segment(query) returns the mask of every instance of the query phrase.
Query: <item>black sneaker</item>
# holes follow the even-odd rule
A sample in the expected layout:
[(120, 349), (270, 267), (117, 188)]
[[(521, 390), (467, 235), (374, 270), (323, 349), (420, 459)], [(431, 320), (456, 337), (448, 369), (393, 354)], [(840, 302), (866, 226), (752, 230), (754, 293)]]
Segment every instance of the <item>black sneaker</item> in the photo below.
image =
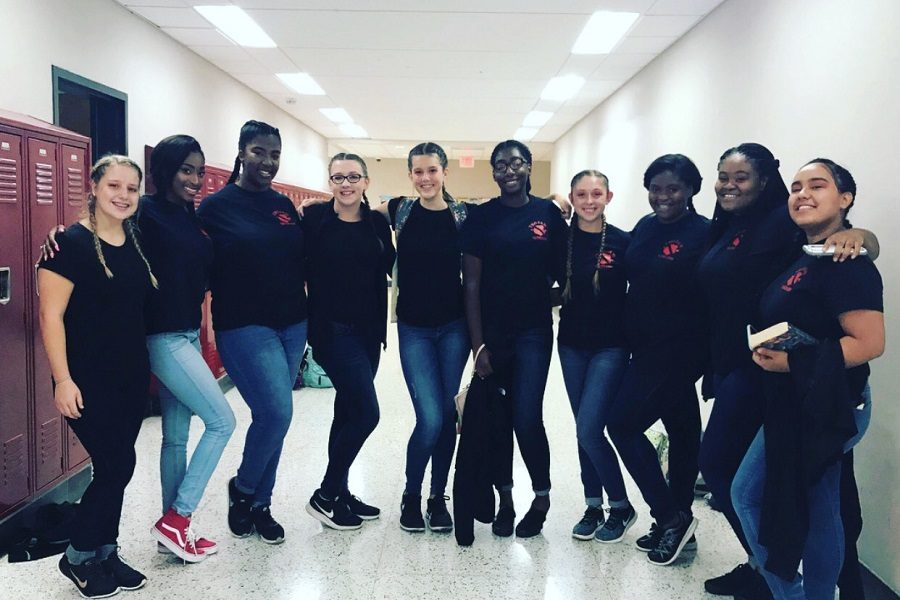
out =
[(252, 494), (247, 494), (240, 491), (236, 486), (236, 477), (232, 477), (229, 481), (227, 486), (229, 503), (227, 517), (229, 529), (232, 535), (239, 538), (245, 538), (253, 533), (253, 524), (250, 513), (253, 499)]
[(617, 543), (623, 538), (630, 527), (637, 521), (637, 513), (631, 505), (626, 508), (610, 508), (609, 515), (604, 524), (595, 534), (595, 539), (603, 543)]
[(683, 516), (676, 527), (670, 528), (663, 531), (657, 547), (648, 553), (648, 560), (653, 564), (661, 566), (669, 565), (675, 561), (693, 535), (698, 523), (696, 518)]
[(734, 595), (735, 600), (773, 600), (773, 595), (764, 578), (761, 576), (748, 586)]
[(588, 506), (582, 518), (573, 528), (572, 535), (575, 539), (584, 540), (588, 540), (592, 539), (597, 531), (605, 523), (605, 515), (602, 507), (598, 506), (596, 507)]
[(354, 495), (348, 493), (341, 496), (341, 501), (347, 504), (351, 512), (363, 520), (373, 520), (379, 518), (381, 512), (379, 508), (367, 504)]
[(496, 536), (503, 537), (508, 537), (512, 535), (514, 530), (514, 522), (516, 514), (512, 506), (501, 505), (499, 508), (492, 524), (492, 531)]
[(763, 577), (747, 563), (738, 566), (730, 572), (724, 575), (706, 580), (704, 583), (704, 587), (707, 592), (714, 595), (729, 596), (733, 596), (745, 589), (749, 589), (760, 579), (764, 581)]
[(523, 538), (527, 538), (534, 537), (541, 533), (542, 528), (547, 516), (547, 512), (536, 509), (532, 507), (527, 512), (523, 518), (515, 528), (516, 537)]
[(306, 511), (313, 517), (321, 522), (328, 527), (337, 530), (346, 530), (359, 529), (362, 525), (362, 519), (358, 516), (351, 512), (346, 503), (342, 502), (337, 498), (330, 500), (322, 496), (321, 492), (317, 490), (310, 499), (306, 507)]
[(425, 529), (425, 523), (422, 516), (421, 509), (421, 496), (404, 493), (402, 497), (401, 506), (400, 526), (404, 531), (411, 532), (423, 532)]
[(80, 565), (71, 565), (64, 553), (58, 564), (59, 571), (74, 583), (79, 594), (85, 598), (106, 598), (119, 593), (120, 587), (112, 575), (105, 570), (97, 560), (90, 560)]
[(251, 507), (250, 517), (253, 527), (263, 542), (270, 544), (279, 544), (283, 542), (285, 538), (284, 528), (271, 516), (270, 505), (264, 505)]
[(147, 577), (124, 561), (117, 551), (109, 555), (106, 559), (101, 561), (101, 565), (104, 569), (116, 582), (121, 590), (133, 591), (141, 588), (147, 583)]
[(651, 526), (650, 531), (636, 540), (635, 545), (637, 549), (643, 552), (649, 552), (655, 549), (658, 545), (663, 533), (661, 528), (654, 522)]
[(453, 523), (452, 518), (447, 508), (446, 503), (447, 497), (442, 495), (427, 499), (427, 506), (425, 518), (429, 529), (434, 532), (441, 533), (447, 533), (452, 531), (453, 527)]

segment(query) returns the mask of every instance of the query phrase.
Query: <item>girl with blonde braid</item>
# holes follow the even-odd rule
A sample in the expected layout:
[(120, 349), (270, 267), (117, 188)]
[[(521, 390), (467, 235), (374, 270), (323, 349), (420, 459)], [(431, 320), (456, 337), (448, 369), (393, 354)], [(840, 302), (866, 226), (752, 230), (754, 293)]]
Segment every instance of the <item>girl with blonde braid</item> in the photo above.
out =
[[(628, 233), (607, 223), (604, 211), (613, 196), (607, 177), (599, 171), (585, 170), (572, 177), (570, 197), (574, 210), (568, 238), (558, 338), (558, 349), (565, 385), (576, 421), (579, 458), (587, 508), (582, 518), (573, 528), (572, 535), (577, 539), (614, 543), (620, 541), (637, 516), (627, 497), (623, 478), (616, 454), (604, 433), (609, 411), (627, 361), (623, 315), (627, 281), (623, 261), (630, 239)], [(610, 508), (609, 517), (604, 519), (602, 491), (606, 487)]]
[(118, 536), (124, 491), (135, 469), (135, 443), (144, 414), (150, 366), (145, 341), (144, 307), (148, 294), (157, 283), (135, 234), (133, 218), (138, 205), (142, 172), (136, 163), (125, 156), (110, 155), (100, 159), (93, 167), (87, 216), (55, 237), (61, 251), (39, 263), (38, 280), (41, 330), (53, 377), (55, 403), (91, 456), (94, 475), (78, 506), (70, 545), (59, 562), (59, 570), (75, 584), (84, 598), (110, 597), (121, 589), (140, 589), (147, 578), (124, 562), (118, 553)]

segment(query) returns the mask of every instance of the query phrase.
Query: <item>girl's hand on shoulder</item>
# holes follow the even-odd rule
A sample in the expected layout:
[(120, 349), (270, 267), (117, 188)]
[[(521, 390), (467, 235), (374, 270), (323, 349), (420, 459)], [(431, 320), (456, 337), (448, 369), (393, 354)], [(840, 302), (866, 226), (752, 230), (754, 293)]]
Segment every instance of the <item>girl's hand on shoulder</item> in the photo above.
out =
[(768, 349), (763, 347), (757, 347), (753, 352), (752, 358), (755, 363), (763, 369), (769, 372), (785, 373), (790, 372), (787, 352)]
[(67, 418), (76, 419), (81, 417), (81, 410), (83, 410), (83, 399), (80, 390), (73, 380), (70, 378), (56, 384), (54, 395), (54, 400), (57, 408), (62, 415)]
[(833, 246), (835, 250), (833, 258), (834, 262), (844, 262), (847, 258), (856, 259), (864, 245), (865, 237), (861, 230), (855, 229), (846, 229), (833, 234), (826, 239), (823, 246), (827, 249)]
[(55, 256), (55, 252), (59, 252), (59, 246), (55, 239), (57, 234), (65, 231), (66, 227), (60, 224), (52, 228), (48, 233), (46, 238), (40, 247), (41, 251), (41, 260), (43, 261), (51, 259)]
[(298, 215), (302, 218), (304, 213), (304, 209), (312, 205), (325, 203), (330, 200), (316, 197), (311, 197), (303, 200), (297, 207)]

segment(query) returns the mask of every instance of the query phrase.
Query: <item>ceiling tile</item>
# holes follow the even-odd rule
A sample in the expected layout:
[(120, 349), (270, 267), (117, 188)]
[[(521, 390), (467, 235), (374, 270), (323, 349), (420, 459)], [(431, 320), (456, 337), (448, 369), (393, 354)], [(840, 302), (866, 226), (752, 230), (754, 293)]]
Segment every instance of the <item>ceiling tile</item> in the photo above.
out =
[(139, 6), (142, 7), (182, 7), (189, 6), (189, 3), (184, 0), (115, 0), (120, 4), (131, 7)]
[(704, 16), (710, 12), (725, 0), (657, 0), (650, 10), (646, 13), (650, 15), (691, 15)]
[(251, 58), (244, 48), (234, 45), (227, 46), (189, 46), (190, 49), (201, 56), (212, 62), (223, 61), (233, 62), (236, 61), (251, 60)]
[(141, 6), (130, 6), (130, 10), (150, 21), (159, 27), (163, 28), (167, 27), (184, 28), (208, 28), (211, 24), (194, 10), (187, 7), (179, 8), (163, 7)]
[(285, 53), (281, 48), (247, 48), (246, 53), (260, 63), (268, 72), (275, 73), (286, 73), (298, 71), (298, 67)]
[(700, 16), (644, 16), (640, 18), (633, 28), (629, 31), (629, 36), (642, 37), (655, 37), (680, 36), (684, 34), (700, 20)]
[(615, 51), (618, 53), (635, 53), (639, 54), (646, 53), (659, 54), (679, 38), (674, 36), (668, 37), (641, 37), (629, 36), (619, 44)]
[(188, 46), (234, 46), (233, 42), (211, 27), (207, 28), (175, 28), (167, 27), (162, 30), (182, 44)]

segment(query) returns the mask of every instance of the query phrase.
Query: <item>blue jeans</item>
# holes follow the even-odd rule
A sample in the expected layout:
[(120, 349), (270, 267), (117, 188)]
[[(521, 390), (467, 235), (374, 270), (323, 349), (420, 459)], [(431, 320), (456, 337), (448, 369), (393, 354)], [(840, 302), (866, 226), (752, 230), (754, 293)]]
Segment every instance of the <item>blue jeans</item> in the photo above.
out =
[[(235, 427), (235, 418), (231, 409), (200, 352), (199, 333), (197, 329), (148, 335), (147, 342), (151, 370), (161, 382), (159, 390), (162, 418), (162, 442), (160, 460), (163, 513), (171, 508), (183, 516), (189, 516), (196, 510), (209, 480)], [(191, 418), (195, 414), (203, 421), (205, 430), (193, 453), (188, 467), (187, 461), (187, 447)]]
[(580, 350), (561, 344), (558, 349), (564, 382), (575, 418), (581, 475), (585, 496), (589, 504), (602, 502), (602, 491), (605, 486), (610, 501), (619, 502), (627, 499), (623, 477), (617, 456), (604, 432), (609, 414), (609, 409), (615, 399), (628, 357), (627, 350), (618, 347), (606, 348), (595, 351)]
[(332, 334), (315, 349), (315, 356), (332, 381), (335, 391), (334, 415), (329, 437), (328, 450), (328, 464), (320, 488), (323, 496), (333, 499), (348, 492), (348, 480), (349, 470), (367, 439), (379, 422), (380, 414), (374, 383), (380, 359), (381, 342), (367, 335), (358, 327), (333, 322), (328, 324)]
[[(798, 575), (790, 582), (762, 568), (761, 572), (776, 600), (833, 600), (836, 587), (844, 559), (844, 534), (840, 498), (841, 462), (837, 461), (826, 470), (824, 476), (808, 491), (809, 531), (803, 553), (803, 576)], [(763, 567), (768, 559), (768, 549), (759, 543), (761, 512), (766, 475), (764, 431), (762, 427), (754, 439), (735, 477), (731, 492), (732, 500), (755, 558)], [(845, 452), (861, 439), (870, 423), (871, 402), (867, 399), (864, 409), (854, 411), (858, 434), (845, 445)]]
[(216, 332), (217, 346), (225, 368), (251, 411), (251, 423), (248, 429), (241, 462), (237, 474), (236, 484), (239, 490), (254, 496), (254, 506), (270, 505), (284, 439), (291, 423), (293, 406), (292, 388), (298, 373), (306, 343), (307, 320), (281, 329), (252, 325), (229, 330)]
[(405, 493), (420, 495), (427, 462), (432, 461), (430, 496), (443, 496), (446, 486), (456, 442), (456, 412), (453, 398), (458, 391), (469, 353), (469, 340), (464, 319), (460, 319), (438, 327), (418, 327), (398, 322), (399, 350), (401, 364), (416, 416), (416, 424), (407, 446), (406, 479)]

